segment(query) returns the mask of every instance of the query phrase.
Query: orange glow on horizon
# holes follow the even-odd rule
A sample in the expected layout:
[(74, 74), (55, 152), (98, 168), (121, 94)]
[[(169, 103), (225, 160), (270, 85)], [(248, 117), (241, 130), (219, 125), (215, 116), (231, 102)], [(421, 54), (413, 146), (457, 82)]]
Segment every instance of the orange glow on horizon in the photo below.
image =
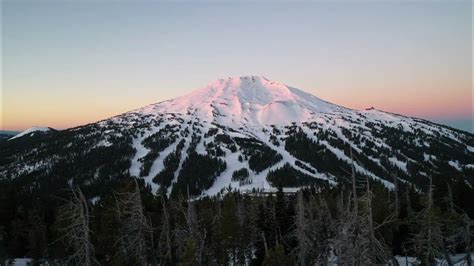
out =
[[(100, 99), (86, 101), (83, 103), (78, 101), (72, 104), (65, 102), (52, 103), (46, 104), (46, 100), (41, 102), (31, 100), (13, 104), (5, 103), (2, 115), (2, 130), (23, 130), (32, 126), (47, 126), (58, 129), (65, 129), (99, 121), (165, 99), (151, 101), (147, 99), (137, 99), (130, 101), (118, 96), (116, 100), (101, 103)], [(465, 93), (461, 91), (427, 95), (422, 98), (418, 97), (414, 94), (408, 95), (396, 95), (388, 96), (381, 93), (375, 94), (368, 91), (353, 91), (354, 95), (345, 96), (338, 93), (322, 91), (323, 96), (316, 94), (314, 90), (309, 92), (323, 99), (352, 109), (361, 110), (372, 106), (378, 109), (385, 111), (413, 117), (428, 119), (472, 118), (472, 97), (465, 97)]]

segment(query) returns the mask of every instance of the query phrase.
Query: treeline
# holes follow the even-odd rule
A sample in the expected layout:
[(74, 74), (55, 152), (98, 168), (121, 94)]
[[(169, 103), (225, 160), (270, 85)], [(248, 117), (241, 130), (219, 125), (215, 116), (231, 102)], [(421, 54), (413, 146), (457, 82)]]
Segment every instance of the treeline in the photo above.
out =
[(408, 185), (395, 183), (395, 190), (389, 190), (379, 183), (354, 180), (335, 187), (324, 185), (303, 189), (295, 194), (285, 194), (280, 190), (274, 193), (262, 193), (258, 191), (247, 194), (229, 191), (216, 196), (190, 200), (186, 194), (169, 200), (164, 196), (154, 196), (142, 180), (125, 178), (114, 187), (109, 195), (101, 199), (87, 200), (79, 188), (71, 190), (66, 199), (56, 198), (56, 204), (42, 205), (38, 203), (30, 208), (16, 200), (14, 188), (7, 185), (0, 188), (0, 258), (31, 257), (38, 261), (55, 261), (61, 264), (86, 265), (237, 265), (325, 265), (330, 260), (343, 265), (362, 265), (394, 262), (394, 255), (415, 256), (425, 265), (431, 265), (437, 257), (449, 260), (449, 254), (470, 252), (473, 246), (472, 236), (474, 208), (474, 190), (465, 184), (464, 179), (434, 178), (431, 185), (421, 192)]

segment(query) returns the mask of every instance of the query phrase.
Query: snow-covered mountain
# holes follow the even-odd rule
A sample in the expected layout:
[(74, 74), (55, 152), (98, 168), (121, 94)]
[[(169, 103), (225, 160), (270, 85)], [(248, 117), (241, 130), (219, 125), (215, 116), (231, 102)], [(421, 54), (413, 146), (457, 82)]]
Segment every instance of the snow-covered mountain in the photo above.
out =
[(39, 132), (42, 133), (48, 132), (53, 130), (52, 128), (46, 127), (40, 127), (34, 126), (36, 127), (31, 127), (23, 131), (9, 139), (10, 140), (11, 140), (25, 136), (32, 136), (37, 133)]
[(265, 126), (272, 125), (287, 125), (292, 122), (302, 123), (313, 119), (323, 113), (351, 112), (347, 109), (330, 103), (302, 91), (277, 82), (270, 81), (263, 77), (237, 77), (217, 80), (202, 88), (182, 97), (145, 107), (135, 111), (143, 114), (166, 113), (173, 113), (185, 115), (207, 121), (211, 121), (227, 127), (246, 127), (260, 129)]
[(395, 175), (405, 182), (422, 187), (432, 175), (441, 175), (451, 178), (464, 178), (470, 185), (474, 185), (474, 138), (472, 134), (419, 119), (389, 113), (374, 109), (358, 111), (333, 104), (295, 88), (257, 76), (219, 79), (182, 97), (154, 104), (95, 123), (51, 134), (22, 143), (11, 141), (0, 147), (0, 174), (9, 179), (30, 178), (39, 183), (54, 179), (57, 187), (75, 184), (88, 187), (98, 195), (104, 191), (103, 185), (129, 175), (144, 179), (154, 192), (162, 192), (172, 196), (188, 190), (195, 195), (214, 195), (229, 188), (250, 191), (257, 189), (271, 191), (281, 186), (288, 190), (294, 190), (301, 186), (344, 183), (350, 171), (350, 149), (354, 153), (356, 171), (360, 180), (369, 179), (391, 187)]

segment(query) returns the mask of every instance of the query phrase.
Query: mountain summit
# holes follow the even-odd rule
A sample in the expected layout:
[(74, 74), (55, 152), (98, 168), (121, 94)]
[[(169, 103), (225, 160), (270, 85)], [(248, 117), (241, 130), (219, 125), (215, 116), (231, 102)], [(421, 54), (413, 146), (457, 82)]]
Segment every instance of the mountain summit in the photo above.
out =
[(284, 125), (290, 122), (301, 122), (310, 120), (317, 113), (327, 113), (346, 110), (345, 108), (329, 103), (300, 90), (281, 83), (272, 81), (260, 76), (243, 76), (216, 80), (204, 87), (196, 90), (185, 96), (146, 107), (141, 110), (145, 113), (150, 112), (190, 114), (205, 120), (232, 126), (237, 124), (242, 125), (260, 126), (274, 124)]
[(298, 89), (257, 76), (248, 76), (217, 80), (182, 97), (154, 104), (101, 121), (71, 129), (15, 139), (0, 144), (0, 177), (25, 184), (25, 193), (48, 195), (52, 189), (62, 189), (73, 185), (82, 186), (90, 198), (103, 195), (109, 191), (111, 186), (123, 178), (134, 177), (144, 181), (154, 193), (162, 193), (172, 197), (189, 192), (193, 196), (213, 195), (230, 190), (253, 191), (275, 191), (279, 186), (290, 192), (306, 186), (332, 186), (347, 181), (353, 164), (358, 180), (376, 182), (392, 189), (395, 176), (402, 182), (423, 189), (431, 177), (462, 178), (470, 185), (474, 185), (474, 135), (424, 120), (385, 112), (375, 109), (353, 110), (327, 102)]

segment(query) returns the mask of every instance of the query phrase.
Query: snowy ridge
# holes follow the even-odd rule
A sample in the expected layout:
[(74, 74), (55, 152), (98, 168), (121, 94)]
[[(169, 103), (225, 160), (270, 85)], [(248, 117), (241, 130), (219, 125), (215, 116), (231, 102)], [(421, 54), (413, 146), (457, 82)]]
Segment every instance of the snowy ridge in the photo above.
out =
[(36, 127), (32, 127), (25, 130), (9, 139), (10, 140), (16, 139), (27, 135), (32, 135), (36, 132), (47, 132), (52, 130), (51, 128), (47, 127), (38, 127), (34, 126)]

